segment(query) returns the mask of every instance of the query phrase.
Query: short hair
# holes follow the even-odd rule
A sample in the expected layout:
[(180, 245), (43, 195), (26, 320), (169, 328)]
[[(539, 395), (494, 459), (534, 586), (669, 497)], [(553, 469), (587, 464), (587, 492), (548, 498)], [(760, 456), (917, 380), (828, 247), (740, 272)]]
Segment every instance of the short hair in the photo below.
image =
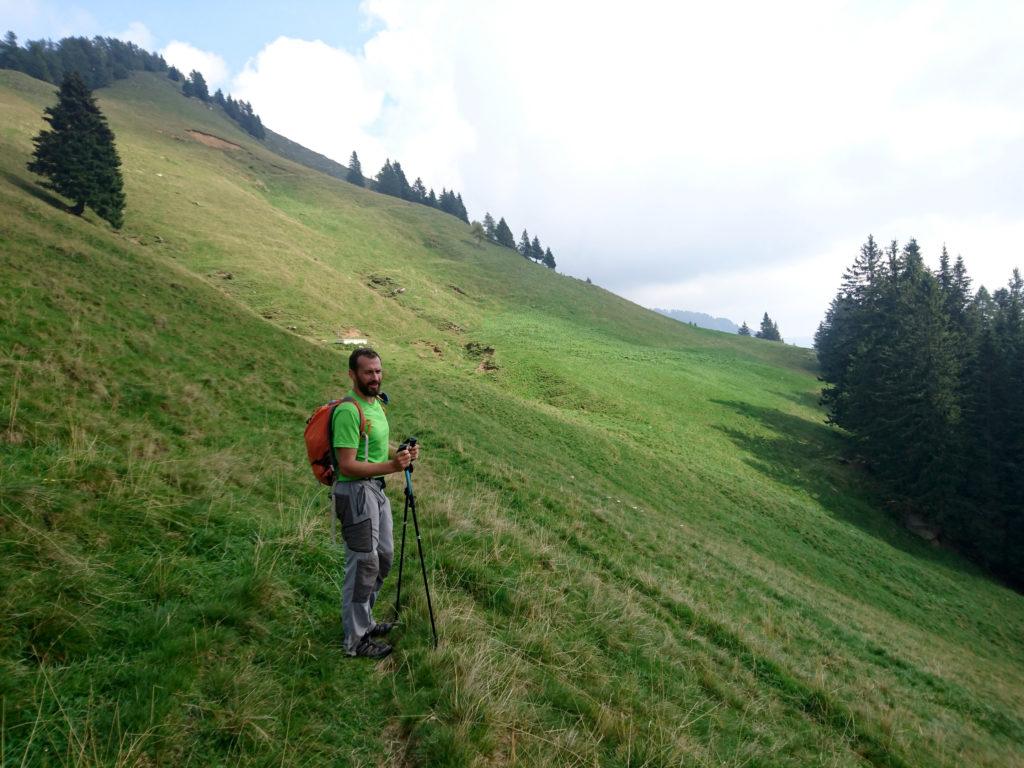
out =
[(352, 371), (358, 371), (359, 363), (359, 359), (364, 357), (371, 358), (375, 358), (379, 359), (380, 355), (373, 349), (369, 347), (361, 347), (354, 350), (349, 357), (349, 369)]

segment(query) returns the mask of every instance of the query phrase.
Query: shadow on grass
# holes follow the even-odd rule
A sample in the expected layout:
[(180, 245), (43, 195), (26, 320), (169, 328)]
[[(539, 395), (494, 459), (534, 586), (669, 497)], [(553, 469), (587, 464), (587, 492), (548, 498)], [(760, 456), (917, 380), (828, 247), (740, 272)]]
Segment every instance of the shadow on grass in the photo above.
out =
[(2, 174), (4, 179), (12, 185), (26, 192), (41, 201), (53, 207), (66, 213), (72, 213), (73, 209), (56, 196), (45, 189), (41, 184), (32, 182), (24, 178), (3, 170)]
[[(930, 546), (912, 535), (885, 508), (890, 495), (882, 485), (866, 471), (843, 463), (847, 442), (840, 432), (821, 421), (815, 421), (773, 409), (736, 401), (716, 400), (714, 402), (762, 425), (773, 433), (771, 438), (723, 426), (716, 427), (749, 456), (743, 460), (753, 468), (781, 484), (808, 494), (835, 518), (851, 524), (891, 546), (920, 559), (924, 559), (956, 572), (979, 574), (978, 570), (951, 551)], [(788, 398), (801, 405), (809, 405), (810, 394)]]

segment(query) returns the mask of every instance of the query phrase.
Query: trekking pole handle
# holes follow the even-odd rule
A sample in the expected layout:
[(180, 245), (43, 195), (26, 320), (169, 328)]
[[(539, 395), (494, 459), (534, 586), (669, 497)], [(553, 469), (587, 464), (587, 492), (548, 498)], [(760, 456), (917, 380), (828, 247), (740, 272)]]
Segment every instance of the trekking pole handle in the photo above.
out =
[[(417, 438), (414, 436), (410, 436), (400, 444), (396, 452), (397, 453), (413, 448), (417, 445)], [(414, 468), (411, 462), (410, 465), (405, 469), (407, 475), (412, 472)]]

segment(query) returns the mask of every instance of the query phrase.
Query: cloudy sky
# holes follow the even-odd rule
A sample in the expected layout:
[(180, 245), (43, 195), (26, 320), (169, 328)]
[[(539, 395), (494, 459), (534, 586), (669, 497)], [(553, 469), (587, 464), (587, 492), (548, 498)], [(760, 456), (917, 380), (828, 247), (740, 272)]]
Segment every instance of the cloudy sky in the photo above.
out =
[(933, 263), (943, 243), (964, 257), (977, 285), (1004, 286), (1013, 268), (1024, 261), (1024, 2), (645, 2), (618, 4), (516, 0), (368, 0), (364, 2), (233, 3), (0, 0), (0, 16), (22, 39), (111, 33), (157, 51), (182, 69), (199, 68), (211, 83), (250, 101), (269, 127), (344, 163), (355, 148), (366, 171), (375, 171), (386, 157), (399, 158), (410, 177), (461, 190), (472, 217), (504, 216), (517, 235), (525, 227), (554, 250), (561, 271), (592, 280), (644, 305), (688, 309), (755, 323), (768, 310), (789, 341), (810, 338), (849, 263), (868, 233), (883, 241), (916, 237)]

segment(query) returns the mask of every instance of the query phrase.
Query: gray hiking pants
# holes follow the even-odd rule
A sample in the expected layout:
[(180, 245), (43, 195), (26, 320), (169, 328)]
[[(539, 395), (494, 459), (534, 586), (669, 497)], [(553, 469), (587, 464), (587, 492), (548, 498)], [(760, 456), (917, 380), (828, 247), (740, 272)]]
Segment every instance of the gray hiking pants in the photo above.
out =
[(342, 595), (341, 615), (345, 638), (344, 643), (346, 652), (353, 654), (360, 641), (375, 625), (372, 610), (381, 587), (392, 566), (394, 550), (392, 513), (389, 501), (380, 483), (373, 479), (335, 483), (332, 492), (335, 514), (340, 522), (345, 543), (345, 573)]

